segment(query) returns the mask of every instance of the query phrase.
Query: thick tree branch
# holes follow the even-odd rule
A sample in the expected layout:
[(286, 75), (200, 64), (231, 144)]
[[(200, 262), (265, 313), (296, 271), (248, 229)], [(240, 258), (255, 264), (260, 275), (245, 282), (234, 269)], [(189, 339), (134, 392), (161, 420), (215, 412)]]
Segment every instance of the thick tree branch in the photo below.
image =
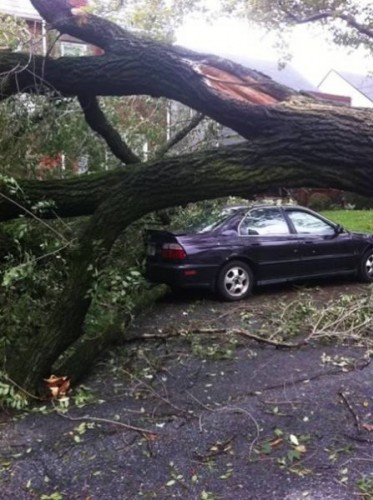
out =
[(122, 162), (125, 164), (141, 163), (141, 160), (122, 139), (120, 135), (110, 124), (103, 113), (95, 96), (83, 95), (79, 95), (78, 99), (84, 113), (87, 124), (104, 139), (112, 153)]
[(202, 113), (196, 113), (192, 118), (188, 124), (180, 130), (172, 137), (167, 142), (166, 144), (160, 147), (155, 156), (156, 158), (160, 158), (164, 156), (170, 149), (180, 142), (193, 130), (200, 124), (205, 117)]
[(353, 15), (338, 11), (339, 10), (328, 10), (316, 13), (312, 15), (303, 18), (290, 11), (283, 9), (286, 14), (288, 19), (293, 22), (297, 24), (305, 24), (328, 19), (331, 18), (336, 19), (340, 19), (346, 22), (349, 27), (356, 29), (359, 33), (367, 36), (373, 39), (373, 30), (367, 26), (358, 22), (356, 18)]
[[(190, 201), (196, 196), (200, 199), (235, 194), (248, 196), (280, 185), (286, 187), (332, 187), (371, 196), (373, 189), (372, 163), (373, 145), (371, 134), (373, 127), (373, 117), (370, 111), (324, 105), (303, 106), (287, 104), (273, 108), (267, 108), (261, 126), (266, 129), (266, 133), (245, 143), (177, 157), (165, 158), (127, 169), (55, 181), (22, 181), (15, 201), (28, 207), (43, 199), (54, 200), (57, 214), (62, 217), (68, 217), (89, 214), (120, 185), (125, 184), (135, 176), (144, 181), (143, 194), (139, 197), (150, 197), (150, 187), (155, 192), (161, 188), (160, 180), (166, 172), (173, 172), (173, 176), (167, 175), (168, 189), (172, 194), (178, 184), (182, 185), (185, 193), (180, 199), (170, 198), (165, 188), (163, 207), (154, 206), (153, 210)], [(19, 207), (0, 197), (0, 222), (16, 217), (22, 213)], [(0, 191), (7, 192), (7, 185), (0, 186)], [(236, 186), (233, 181), (234, 177), (240, 180)], [(216, 177), (221, 180), (221, 184), (215, 182)]]
[(115, 241), (128, 225), (150, 212), (189, 202), (229, 195), (249, 196), (278, 186), (295, 187), (333, 187), (370, 195), (373, 189), (372, 142), (373, 119), (371, 111), (337, 107), (300, 97), (293, 91), (274, 82), (264, 75), (220, 58), (201, 54), (135, 36), (105, 20), (71, 9), (71, 0), (32, 0), (33, 4), (47, 21), (61, 31), (103, 48), (106, 54), (98, 57), (64, 58), (56, 60), (19, 54), (0, 54), (0, 74), (6, 75), (2, 91), (6, 95), (23, 92), (47, 94), (51, 92), (69, 96), (138, 95), (163, 96), (180, 102), (235, 130), (251, 141), (233, 146), (140, 164), (118, 171), (62, 181), (22, 182), (14, 200), (10, 203), (6, 183), (0, 189), (5, 190), (6, 198), (0, 196), (0, 219), (6, 220), (21, 214), (19, 205), (31, 206), (34, 202), (49, 199), (55, 200), (57, 215), (70, 216), (92, 213), (70, 254), (68, 279), (48, 322), (32, 338), (26, 352), (23, 346), (17, 354), (13, 345), (7, 347), (5, 362), (10, 378), (26, 388), (33, 388), (44, 377), (49, 375), (51, 368), (61, 354), (81, 336), (97, 278)]
[[(139, 95), (163, 96), (180, 102), (209, 116), (219, 122), (235, 130), (244, 137), (249, 138), (266, 133), (268, 127), (267, 112), (268, 106), (276, 106), (278, 99), (287, 99), (296, 93), (284, 87), (278, 86), (274, 89), (271, 84), (267, 89), (267, 93), (258, 90), (252, 77), (237, 78), (237, 82), (246, 82), (248, 86), (232, 86), (230, 82), (232, 75), (227, 73), (227, 85), (212, 81), (215, 60), (205, 61), (204, 65), (195, 65), (192, 61), (174, 57), (170, 58), (168, 52), (148, 51), (140, 43), (137, 51), (133, 48), (123, 56), (114, 56), (66, 58), (56, 60), (34, 57), (30, 63), (27, 55), (17, 54), (1, 54), (0, 59), (0, 73), (5, 74), (20, 63), (27, 68), (18, 73), (12, 73), (8, 83), (8, 92), (48, 93), (57, 91), (64, 95), (106, 95), (110, 96)], [(244, 74), (251, 71), (242, 68)], [(263, 89), (263, 82), (258, 82)], [(261, 105), (252, 106), (253, 102)]]
[[(172, 158), (129, 169), (122, 174), (122, 178), (104, 199), (88, 222), (73, 253), (68, 281), (47, 327), (34, 337), (29, 350), (20, 354), (21, 360), (10, 356), (6, 369), (11, 378), (27, 388), (34, 387), (36, 382), (50, 373), (51, 367), (58, 357), (62, 353), (80, 337), (86, 314), (90, 306), (91, 296), (89, 292), (92, 288), (95, 278), (93, 270), (98, 271), (105, 265), (107, 256), (120, 233), (130, 224), (150, 212), (189, 202), (229, 195), (245, 196), (282, 185), (285, 179), (288, 186), (339, 187), (364, 193), (373, 192), (373, 177), (367, 163), (366, 153), (372, 149), (372, 141), (365, 145), (360, 142), (357, 149), (352, 148), (348, 139), (359, 140), (361, 130), (354, 130), (355, 136), (347, 133), (328, 135), (326, 127), (318, 132), (323, 136), (322, 143), (313, 123), (306, 138), (301, 133), (284, 143), (279, 136), (271, 139), (257, 139), (244, 144), (207, 153)], [(36, 368), (20, 370), (20, 366), (25, 367), (31, 366)]]
[[(164, 72), (166, 76), (170, 75), (170, 70), (174, 71), (174, 63), (183, 61), (186, 66), (194, 66), (193, 73), (209, 80), (211, 87), (215, 87), (212, 82), (216, 80), (230, 81), (231, 92), (235, 90), (242, 100), (243, 89), (238, 87), (255, 87), (255, 91), (249, 93), (258, 95), (262, 93), (262, 98), (266, 98), (267, 94), (278, 100), (284, 99), (291, 94), (291, 90), (279, 85), (268, 77), (256, 71), (246, 69), (239, 65), (215, 56), (209, 56), (180, 47), (168, 45), (157, 41), (136, 35), (107, 20), (88, 14), (73, 16), (68, 0), (56, 0), (52, 3), (48, 0), (32, 0), (33, 5), (45, 19), (61, 32), (66, 33), (93, 45), (97, 45), (105, 50), (106, 54), (125, 56), (133, 54), (136, 61), (147, 66), (149, 59), (158, 59), (157, 54), (162, 54), (162, 60), (158, 61), (160, 72)], [(154, 75), (150, 72), (148, 76), (152, 81), (158, 77), (158, 70)], [(212, 68), (205, 64), (206, 60), (212, 61)]]
[(111, 50), (112, 46), (116, 39), (121, 39), (127, 32), (118, 25), (88, 13), (77, 14), (68, 0), (53, 0), (53, 3), (49, 0), (30, 0), (34, 7), (39, 13), (51, 26), (59, 31), (63, 34), (67, 34), (93, 45), (95, 45), (107, 51)]

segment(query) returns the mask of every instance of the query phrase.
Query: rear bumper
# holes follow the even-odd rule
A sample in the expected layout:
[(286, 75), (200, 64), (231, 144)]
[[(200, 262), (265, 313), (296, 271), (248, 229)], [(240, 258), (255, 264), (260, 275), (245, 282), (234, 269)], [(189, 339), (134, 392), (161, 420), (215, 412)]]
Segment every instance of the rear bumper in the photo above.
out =
[(180, 265), (160, 263), (147, 263), (145, 273), (146, 279), (154, 283), (164, 283), (174, 287), (200, 287), (213, 288), (215, 284), (215, 279), (217, 268), (214, 266), (207, 266)]

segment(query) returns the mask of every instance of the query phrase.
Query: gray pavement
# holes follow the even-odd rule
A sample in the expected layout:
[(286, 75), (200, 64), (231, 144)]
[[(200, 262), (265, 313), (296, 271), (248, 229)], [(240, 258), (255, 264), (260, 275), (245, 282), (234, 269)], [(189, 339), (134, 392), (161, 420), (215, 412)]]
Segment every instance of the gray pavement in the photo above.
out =
[[(235, 342), (221, 335), (192, 336), (186, 334), (166, 340), (157, 339), (123, 345), (102, 362), (81, 388), (71, 393), (69, 410), (58, 413), (49, 407), (19, 417), (3, 412), (0, 423), (0, 499), (72, 499), (98, 500), (155, 498), (160, 499), (215, 500), (277, 499), (296, 500), (307, 499), (338, 500), (373, 497), (373, 366), (362, 347), (314, 345), (291, 351), (257, 344), (242, 338)], [(145, 333), (161, 333), (172, 327), (179, 332), (207, 324), (225, 326), (237, 323), (237, 305), (220, 303), (197, 296), (164, 301), (138, 319), (129, 333), (133, 336)], [(120, 423), (140, 428), (133, 431)]]

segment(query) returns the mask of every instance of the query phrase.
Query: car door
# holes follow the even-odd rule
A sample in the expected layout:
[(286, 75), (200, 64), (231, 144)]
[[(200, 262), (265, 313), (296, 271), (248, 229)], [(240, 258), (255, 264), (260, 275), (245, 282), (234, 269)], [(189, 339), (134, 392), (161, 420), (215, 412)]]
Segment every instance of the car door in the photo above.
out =
[(256, 278), (258, 283), (281, 281), (287, 278), (296, 276), (299, 271), (299, 264), (300, 260), (299, 251), (299, 244), (297, 235), (292, 234), (288, 223), (281, 207), (259, 207), (250, 210), (243, 219), (238, 229), (239, 238), (243, 247), (245, 256), (255, 263), (256, 269)]
[(294, 208), (290, 208), (285, 210), (299, 238), (301, 244), (299, 248), (301, 263), (300, 270), (301, 276), (322, 275), (340, 274), (341, 273), (351, 271), (356, 267), (356, 251), (352, 236), (346, 231), (340, 231), (337, 226), (314, 213), (305, 210)]

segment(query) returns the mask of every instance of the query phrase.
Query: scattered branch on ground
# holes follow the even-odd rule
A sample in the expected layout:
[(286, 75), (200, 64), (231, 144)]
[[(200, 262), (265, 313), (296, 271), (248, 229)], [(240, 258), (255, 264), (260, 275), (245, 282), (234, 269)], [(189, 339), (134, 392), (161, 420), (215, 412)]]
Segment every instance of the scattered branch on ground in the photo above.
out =
[(118, 426), (130, 430), (138, 432), (142, 434), (156, 435), (158, 433), (151, 430), (138, 427), (127, 424), (113, 420), (97, 417), (88, 416), (78, 417), (73, 417), (64, 413), (60, 411), (56, 410), (57, 414), (63, 418), (72, 421), (89, 421), (97, 423), (103, 423)]
[[(250, 333), (245, 335), (250, 337), (254, 340), (264, 342), (263, 338), (274, 346), (294, 348), (304, 346), (312, 341), (327, 342), (333, 342), (358, 345), (365, 347), (369, 350), (373, 349), (373, 317), (371, 313), (373, 305), (373, 287), (369, 286), (358, 294), (351, 295), (345, 294), (341, 295), (336, 299), (320, 304), (317, 299), (313, 299), (303, 291), (299, 292), (299, 297), (287, 303), (282, 302), (264, 313), (260, 319), (264, 318), (261, 325), (256, 329), (256, 336)], [(252, 319), (256, 319), (250, 310), (241, 312), (241, 320), (249, 326)], [(296, 343), (283, 342), (291, 337), (304, 337)]]
[(124, 369), (122, 369), (123, 373), (124, 373), (132, 380), (134, 380), (143, 386), (154, 396), (171, 407), (172, 408), (179, 413), (185, 413), (185, 410), (182, 409), (173, 404), (169, 399), (164, 397), (156, 391), (155, 392), (154, 388), (143, 380), (137, 377), (132, 373)]
[[(245, 415), (249, 417), (254, 424), (256, 432), (256, 434), (250, 446), (250, 451), (249, 455), (251, 458), (252, 451), (256, 443), (259, 439), (260, 435), (260, 429), (259, 425), (257, 421), (252, 414), (243, 408), (236, 406), (226, 406), (218, 408), (212, 408), (204, 404), (199, 400), (191, 393), (187, 390), (187, 394), (196, 402), (203, 408), (209, 412), (215, 413), (220, 412), (229, 412), (240, 413)], [(230, 441), (231, 441), (235, 438), (231, 438)]]
[(347, 394), (343, 392), (340, 392), (339, 394), (346, 405), (347, 406), (355, 421), (358, 432), (361, 432), (362, 429), (359, 416), (357, 414), (354, 410), (348, 399)]
[[(239, 336), (280, 349), (297, 349), (307, 345), (312, 341), (327, 342), (336, 342), (340, 344), (352, 344), (365, 347), (368, 351), (373, 350), (373, 317), (371, 313), (373, 305), (373, 287), (370, 286), (357, 295), (341, 295), (338, 299), (329, 301), (321, 307), (317, 300), (312, 300), (304, 291), (300, 292), (298, 297), (290, 302), (280, 302), (277, 306), (262, 310), (259, 317), (254, 306), (243, 304), (233, 308), (232, 314), (239, 314), (244, 328), (207, 328), (196, 326), (196, 321), (191, 321), (180, 329), (168, 328), (152, 332), (147, 332), (139, 336), (132, 337), (127, 340), (163, 340), (176, 337), (186, 337), (192, 335), (234, 335)], [(219, 320), (230, 315), (231, 310), (218, 317)], [(299, 338), (294, 342), (288, 342), (289, 338)], [(253, 319), (256, 323), (254, 327), (250, 324)], [(249, 330), (255, 330), (255, 334)]]

